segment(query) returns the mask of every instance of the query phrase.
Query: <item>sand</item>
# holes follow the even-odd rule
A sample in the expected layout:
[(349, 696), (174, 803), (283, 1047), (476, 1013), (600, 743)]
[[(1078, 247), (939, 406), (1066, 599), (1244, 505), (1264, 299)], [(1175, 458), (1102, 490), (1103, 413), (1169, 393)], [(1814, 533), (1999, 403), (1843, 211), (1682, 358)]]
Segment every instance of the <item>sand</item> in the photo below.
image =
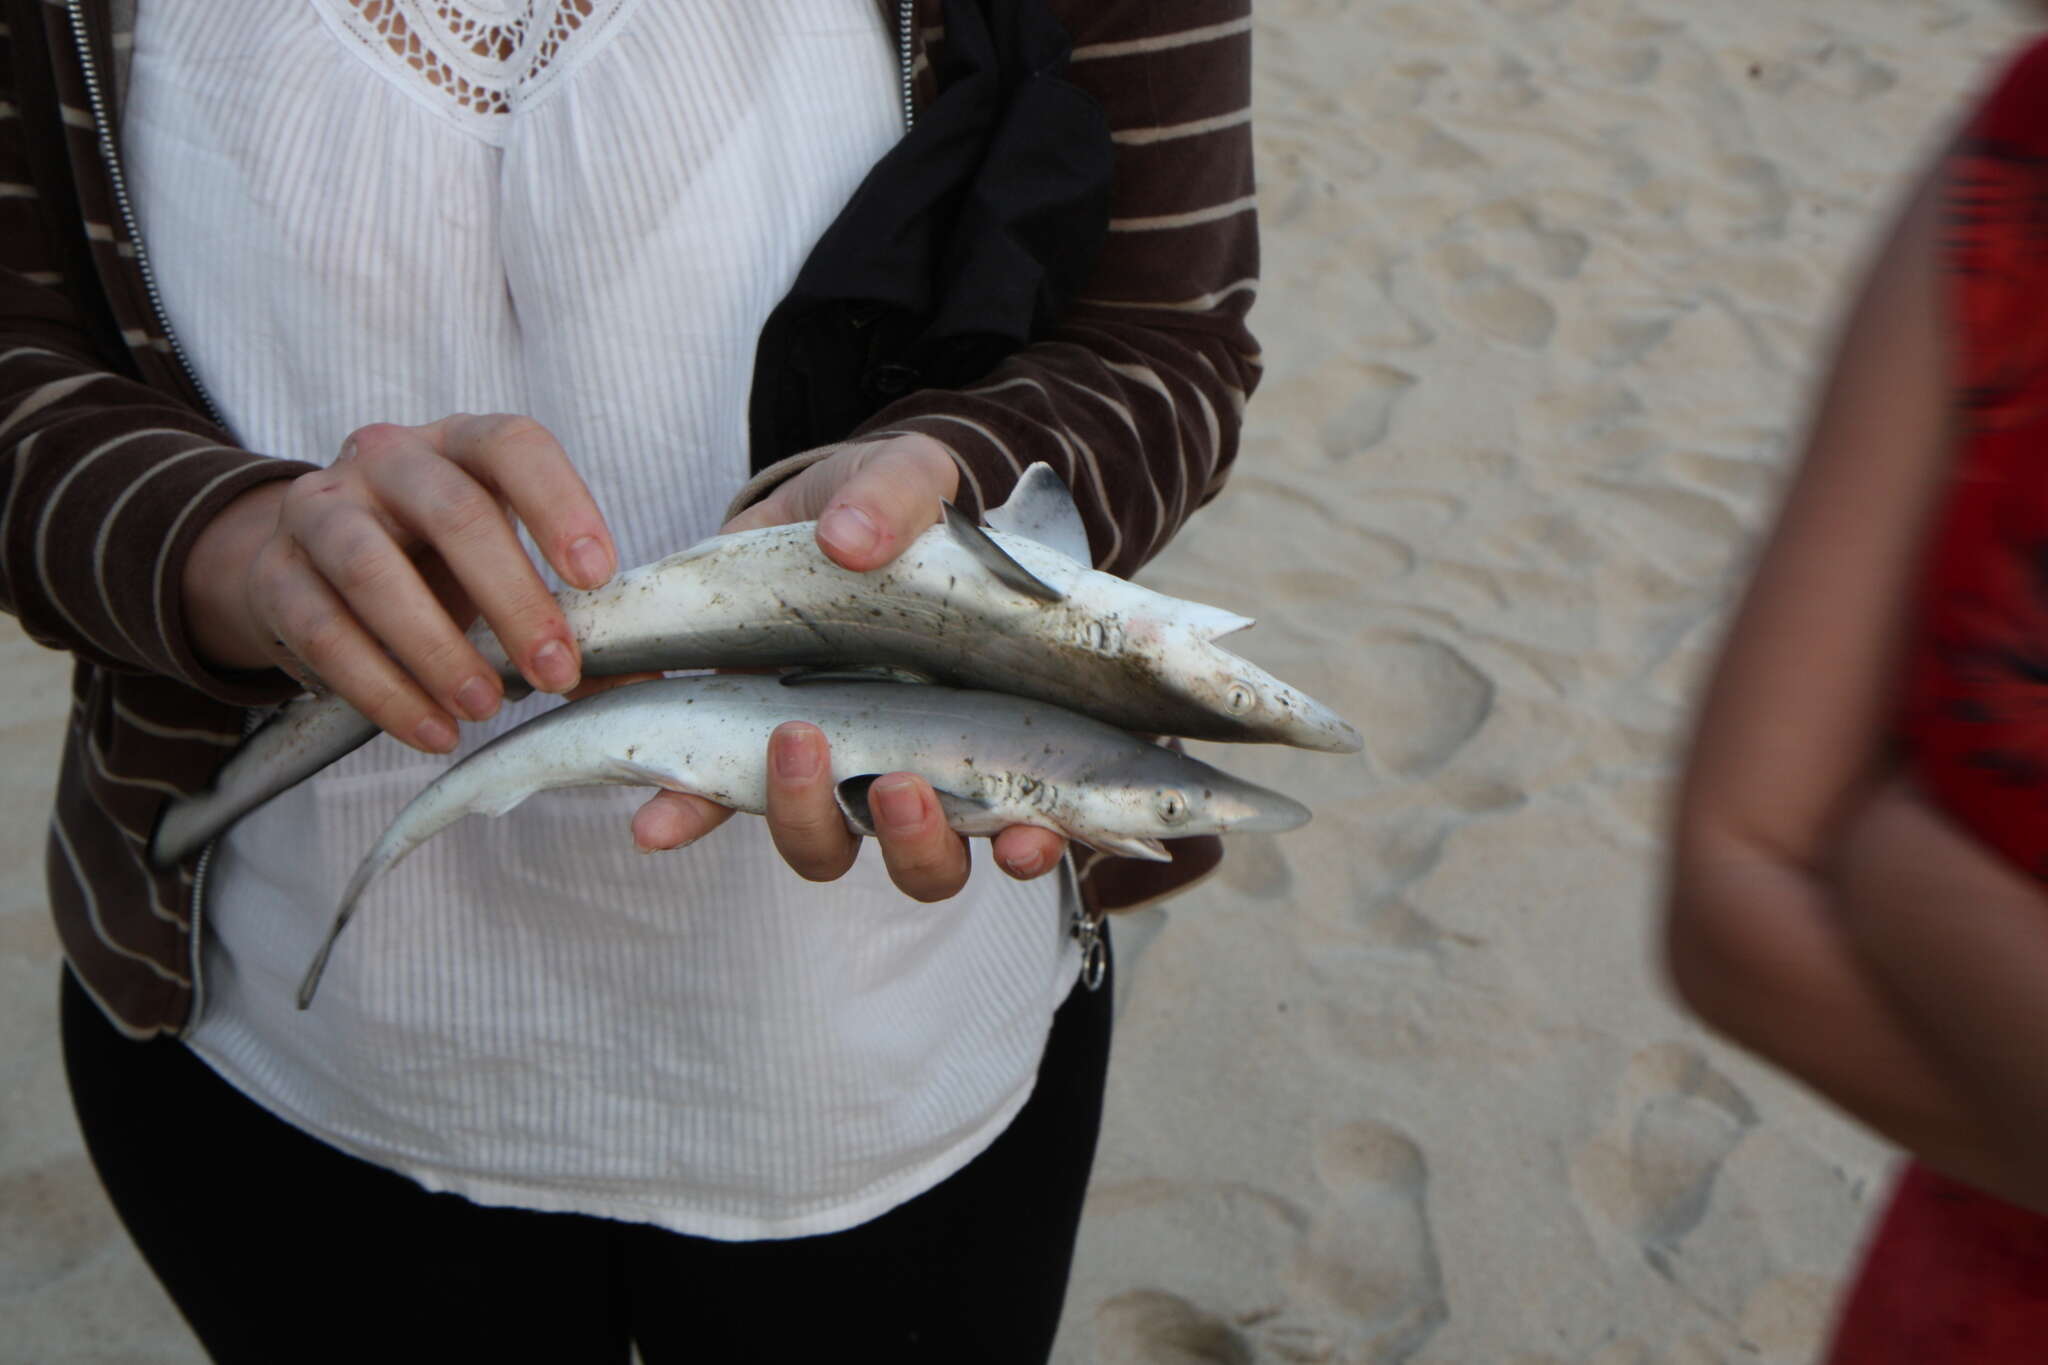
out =
[[(1855, 268), (1914, 168), (2035, 13), (1994, 0), (1427, 0), (1260, 0), (1256, 107), (1267, 266), (1255, 323), (1269, 362), (1231, 489), (1146, 575), (1154, 586), (1259, 616), (1244, 652), (1337, 705), (1367, 734), (1363, 758), (1211, 748), (1206, 756), (1307, 799), (1318, 814), (1306, 831), (1240, 840), (1219, 879), (1123, 928), (1125, 990), (1103, 1142), (1056, 1359), (1063, 1364), (1787, 1365), (1812, 1359), (1894, 1155), (1784, 1078), (1708, 1036), (1676, 1008), (1654, 969), (1661, 825), (1691, 700), (1799, 432), (1807, 392)], [(80, 1153), (60, 1080), (51, 1010), (58, 955), (40, 892), (42, 810), (65, 696), (62, 661), (9, 634), (0, 648), (8, 688), (0, 928), (0, 1360), (172, 1363), (201, 1358), (120, 1233)]]

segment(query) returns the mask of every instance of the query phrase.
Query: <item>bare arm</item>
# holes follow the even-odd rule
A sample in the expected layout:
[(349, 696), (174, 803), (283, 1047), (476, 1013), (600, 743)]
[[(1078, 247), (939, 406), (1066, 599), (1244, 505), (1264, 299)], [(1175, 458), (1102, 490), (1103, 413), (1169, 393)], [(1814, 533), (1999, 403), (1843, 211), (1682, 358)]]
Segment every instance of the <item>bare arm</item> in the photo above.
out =
[[(1917, 197), (1878, 260), (1848, 322), (1803, 462), (1734, 624), (1703, 706), (1682, 790), (1675, 834), (1667, 945), (1671, 977), (1685, 1001), (1722, 1032), (1788, 1070), (1883, 1133), (1952, 1171), (1982, 1182), (1998, 1179), (1987, 1114), (1959, 1081), (1952, 1062), (1861, 949), (1843, 909), (1843, 895), (1868, 886), (1867, 870), (1843, 862), (1844, 835), (1857, 831), (1887, 764), (1886, 743), (1920, 549), (1940, 493), (1950, 447), (1950, 367), (1943, 340), (1938, 193), (1932, 186)], [(1930, 865), (1926, 874), (1938, 882), (1950, 869)]]
[(1836, 882), (1838, 914), (1850, 943), (1954, 1089), (1959, 1105), (1975, 1122), (1968, 1146), (1930, 1148), (1930, 1160), (2015, 1202), (2048, 1212), (2048, 1073), (2041, 1065), (2041, 1043), (2048, 1035), (2048, 899), (2035, 881), (1954, 824), (1903, 782), (1892, 782), (1864, 801), (1844, 837)]

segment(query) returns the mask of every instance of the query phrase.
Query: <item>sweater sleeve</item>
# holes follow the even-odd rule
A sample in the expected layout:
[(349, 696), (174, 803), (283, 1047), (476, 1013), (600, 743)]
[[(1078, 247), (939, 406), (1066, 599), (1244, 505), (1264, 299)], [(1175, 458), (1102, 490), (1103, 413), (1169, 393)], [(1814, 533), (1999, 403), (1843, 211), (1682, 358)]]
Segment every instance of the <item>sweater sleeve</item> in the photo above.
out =
[(187, 557), (202, 528), (236, 496), (261, 482), (303, 473), (315, 466), (269, 458), (236, 448), (228, 434), (192, 408), (138, 380), (103, 311), (96, 322), (89, 299), (94, 270), (91, 241), (116, 239), (113, 223), (96, 223), (82, 205), (66, 164), (64, 139), (91, 135), (89, 114), (60, 104), (38, 50), (41, 27), (25, 28), (17, 7), (0, 48), (0, 293), (0, 583), (0, 607), (17, 617), (31, 638), (105, 668), (170, 676), (219, 700), (247, 704), (271, 701), (294, 690), (281, 674), (230, 676), (210, 670), (191, 649), (184, 621), (182, 578)]
[[(919, 432), (951, 449), (963, 472), (958, 502), (970, 514), (1003, 501), (1025, 466), (1043, 460), (1064, 478), (1081, 509), (1098, 567), (1128, 576), (1158, 552), (1192, 512), (1218, 492), (1237, 449), (1244, 402), (1260, 376), (1260, 357), (1244, 321), (1257, 287), (1258, 259), (1250, 121), (1250, 0), (1094, 0), (1056, 5), (1075, 43), (1067, 76), (1104, 106), (1114, 149), (1111, 221), (1101, 257), (1081, 297), (1048, 336), (1016, 352), (971, 389), (916, 391), (879, 412), (855, 433), (856, 439)], [(766, 489), (807, 457), (798, 456), (754, 482)]]

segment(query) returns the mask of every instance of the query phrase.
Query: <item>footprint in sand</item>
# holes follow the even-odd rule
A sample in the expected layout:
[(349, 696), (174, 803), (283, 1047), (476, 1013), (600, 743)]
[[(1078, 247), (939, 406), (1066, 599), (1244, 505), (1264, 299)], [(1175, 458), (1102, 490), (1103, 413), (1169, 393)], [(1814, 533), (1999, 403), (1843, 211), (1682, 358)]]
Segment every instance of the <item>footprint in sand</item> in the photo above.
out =
[(1490, 164), (1480, 153), (1427, 118), (1415, 114), (1404, 120), (1395, 131), (1405, 144), (1410, 163), (1416, 171), (1464, 172), (1488, 169)]
[(1482, 97), (1486, 103), (1496, 108), (1514, 111), (1525, 110), (1543, 98), (1541, 89), (1535, 81), (1530, 67), (1518, 59), (1503, 55), (1499, 60), (1494, 81), (1483, 93)]
[(1436, 249), (1430, 263), (1446, 283), (1446, 307), (1451, 316), (1489, 338), (1529, 349), (1539, 349), (1548, 343), (1558, 321), (1552, 305), (1540, 294), (1520, 283), (1512, 271), (1494, 264), (1467, 245), (1453, 242)]
[(1489, 248), (1510, 265), (1532, 269), (1554, 279), (1568, 279), (1577, 276), (1591, 248), (1590, 239), (1580, 231), (1547, 227), (1537, 210), (1523, 199), (1512, 198), (1493, 201), (1475, 212), (1472, 219), (1487, 233)]
[(1573, 0), (1487, 0), (1491, 7), (1513, 19), (1532, 19), (1547, 16), (1567, 7)]
[(1618, 1088), (1615, 1110), (1606, 1128), (1582, 1149), (1572, 1166), (1571, 1181), (1576, 1199), (1592, 1216), (1636, 1241), (1653, 1267), (1668, 1276), (1673, 1253), (1706, 1213), (1717, 1176), (1731, 1153), (1758, 1120), (1749, 1100), (1693, 1047), (1674, 1041), (1647, 1047), (1632, 1058)]
[(1134, 1290), (1102, 1302), (1094, 1314), (1099, 1365), (1252, 1365), (1255, 1355), (1244, 1337), (1224, 1319), (1205, 1312), (1182, 1298), (1159, 1290)]
[(1660, 50), (1652, 43), (1639, 41), (1613, 42), (1613, 35), (1602, 27), (1589, 40), (1569, 45), (1565, 51), (1569, 68), (1576, 74), (1582, 73), (1603, 82), (1620, 85), (1637, 85), (1648, 81), (1657, 74), (1662, 62)]
[(1363, 728), (1370, 753), (1392, 771), (1406, 777), (1426, 776), (1442, 767), (1482, 727), (1493, 709), (1495, 684), (1450, 646), (1425, 636), (1402, 632), (1370, 631), (1360, 638), (1359, 657), (1374, 680), (1370, 704), (1353, 719)]
[[(1293, 876), (1288, 857), (1277, 838), (1267, 834), (1250, 833), (1233, 835), (1229, 856), (1222, 863), (1218, 875), (1222, 883), (1241, 896), (1257, 900), (1277, 901), (1286, 896), (1293, 886)], [(1125, 916), (1118, 915), (1119, 927)]]
[(15, 1172), (0, 1181), (0, 1207), (8, 1210), (8, 1217), (0, 1222), (0, 1298), (25, 1294), (51, 1284), (76, 1271), (119, 1237), (119, 1230), (88, 1160), (80, 1154)]
[(1762, 156), (1744, 153), (1714, 157), (1706, 166), (1714, 177), (1703, 185), (1698, 218), (1700, 227), (1731, 241), (1780, 241), (1786, 236), (1793, 207), (1793, 196), (1776, 161)]
[(1329, 1334), (1341, 1339), (1342, 1359), (1359, 1358), (1394, 1365), (1413, 1356), (1449, 1315), (1426, 1202), (1428, 1173), (1423, 1153), (1405, 1134), (1387, 1125), (1366, 1119), (1325, 1132), (1315, 1146), (1314, 1165), (1327, 1197), (1313, 1216), (1289, 1277), (1301, 1297), (1328, 1310)]
[(1829, 42), (1815, 53), (1809, 65), (1818, 83), (1838, 94), (1860, 100), (1883, 94), (1898, 84), (1898, 75), (1893, 67), (1872, 59), (1855, 43)]
[(1393, 367), (1373, 364), (1361, 367), (1352, 395), (1346, 405), (1323, 424), (1321, 438), (1324, 452), (1333, 458), (1350, 456), (1370, 449), (1384, 439), (1391, 425), (1396, 405), (1417, 382), (1415, 375)]

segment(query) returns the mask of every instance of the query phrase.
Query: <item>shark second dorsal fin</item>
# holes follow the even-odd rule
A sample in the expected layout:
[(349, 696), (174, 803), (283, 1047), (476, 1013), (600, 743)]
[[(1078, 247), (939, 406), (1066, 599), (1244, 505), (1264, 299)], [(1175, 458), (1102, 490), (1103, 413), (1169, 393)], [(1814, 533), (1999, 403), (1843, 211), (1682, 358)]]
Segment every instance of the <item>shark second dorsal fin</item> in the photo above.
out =
[(979, 527), (950, 503), (942, 503), (945, 526), (954, 539), (997, 579), (1015, 591), (1041, 602), (1050, 603), (1062, 600), (1063, 594), (1034, 575), (1005, 551)]
[(1028, 539), (1088, 566), (1093, 566), (1092, 554), (1085, 526), (1069, 489), (1049, 465), (1039, 461), (1027, 468), (1005, 503), (986, 512), (984, 519), (990, 527), (1002, 533)]

